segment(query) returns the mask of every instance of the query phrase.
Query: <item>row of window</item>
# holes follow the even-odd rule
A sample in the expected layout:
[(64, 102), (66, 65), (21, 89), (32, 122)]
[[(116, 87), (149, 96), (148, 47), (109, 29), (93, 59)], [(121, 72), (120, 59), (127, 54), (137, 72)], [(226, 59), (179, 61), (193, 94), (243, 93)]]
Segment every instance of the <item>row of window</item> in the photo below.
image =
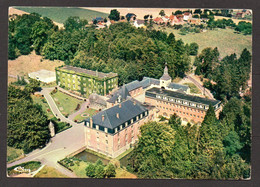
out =
[[(204, 111), (202, 111), (198, 109), (194, 109), (192, 108), (179, 105), (174, 104), (161, 101), (156, 101), (159, 103), (165, 104), (173, 107), (182, 109), (187, 110), (194, 111), (195, 112), (202, 113), (202, 114), (206, 112)], [(157, 105), (157, 107), (162, 108), (168, 110), (168, 108), (167, 107), (163, 107), (159, 105)], [(173, 109), (169, 108), (170, 111)]]
[(176, 99), (169, 97), (158, 95), (156, 95), (156, 98), (162, 99), (164, 100), (173, 102), (189, 106), (200, 108), (204, 109), (208, 109), (209, 107), (207, 105), (197, 104), (183, 100), (179, 99)]
[[(189, 116), (193, 117), (191, 116), (196, 117), (196, 114), (192, 114), (187, 112), (184, 112), (176, 110), (169, 108), (165, 107), (167, 108), (159, 106), (159, 108), (164, 108), (162, 109), (168, 110), (174, 112), (178, 114), (178, 113), (181, 114)], [(201, 116), (197, 115), (197, 118), (199, 118), (203, 119), (203, 116)], [(201, 113), (203, 113), (202, 111)]]

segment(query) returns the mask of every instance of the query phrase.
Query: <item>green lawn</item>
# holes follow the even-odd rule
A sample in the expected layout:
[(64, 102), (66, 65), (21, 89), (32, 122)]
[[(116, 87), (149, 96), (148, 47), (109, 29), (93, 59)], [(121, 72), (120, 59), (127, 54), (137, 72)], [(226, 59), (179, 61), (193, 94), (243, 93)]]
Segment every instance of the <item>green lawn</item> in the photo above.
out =
[(25, 152), (21, 149), (17, 149), (12, 147), (7, 146), (7, 162), (9, 163), (20, 157), (21, 158), (23, 157), (24, 153)]
[(20, 172), (15, 171), (14, 169), (19, 166), (24, 167), (24, 169), (30, 169), (32, 173), (34, 171), (36, 171), (39, 167), (40, 169), (41, 163), (42, 162), (34, 161), (31, 161), (27, 162), (13, 166), (9, 168), (7, 168), (8, 174), (10, 176), (15, 174), (19, 174)]
[(46, 113), (49, 119), (53, 118), (54, 116), (45, 98), (40, 96), (34, 95), (32, 95), (32, 100), (33, 98), (34, 103), (36, 103), (42, 106), (43, 111)]
[(86, 20), (90, 21), (95, 17), (108, 17), (108, 14), (96, 11), (86, 9), (70, 7), (25, 7), (15, 6), (14, 8), (30, 13), (36, 12), (37, 13), (38, 13), (44, 17), (47, 17), (59, 23), (65, 23), (66, 19), (71, 16), (77, 16), (83, 19), (88, 19)]
[[(246, 48), (252, 53), (252, 35), (235, 34), (233, 29), (224, 29), (208, 30), (207, 32), (199, 33), (190, 33), (186, 35), (180, 35), (179, 33), (180, 31), (175, 29), (166, 27), (165, 31), (168, 33), (172, 32), (175, 36), (176, 39), (182, 39), (184, 43), (190, 43), (194, 42), (198, 43), (199, 47), (199, 52), (201, 52), (204, 48), (209, 47), (217, 47), (220, 53), (220, 57), (222, 58), (233, 53), (239, 54), (240, 55), (243, 49)], [(154, 25), (154, 29), (158, 29), (158, 25)]]
[(56, 93), (52, 95), (53, 98), (55, 102), (62, 114), (66, 116), (67, 115), (75, 112), (75, 110), (78, 104), (81, 104), (85, 101), (79, 100), (77, 99), (67, 95), (59, 91), (56, 92)]
[[(73, 119), (78, 121), (76, 122), (79, 122), (83, 120), (96, 114), (97, 112), (98, 114), (98, 111), (94, 109), (89, 108), (87, 109), (82, 113), (78, 115)], [(83, 114), (88, 114), (88, 117), (87, 117), (83, 116), (85, 117), (81, 116)]]
[(185, 83), (183, 84), (189, 86), (190, 90), (191, 93), (200, 94), (201, 94), (201, 91), (198, 89), (200, 88), (198, 88), (192, 83)]
[(38, 178), (67, 178), (69, 177), (65, 175), (60, 172), (54, 168), (53, 167), (45, 166), (43, 167), (45, 168), (43, 168), (33, 177)]
[(79, 164), (77, 165), (76, 163), (74, 166), (70, 166), (70, 170), (71, 168), (77, 176), (81, 178), (89, 178), (86, 176), (86, 172), (85, 170), (89, 163), (84, 161), (77, 161), (79, 162), (75, 161)]

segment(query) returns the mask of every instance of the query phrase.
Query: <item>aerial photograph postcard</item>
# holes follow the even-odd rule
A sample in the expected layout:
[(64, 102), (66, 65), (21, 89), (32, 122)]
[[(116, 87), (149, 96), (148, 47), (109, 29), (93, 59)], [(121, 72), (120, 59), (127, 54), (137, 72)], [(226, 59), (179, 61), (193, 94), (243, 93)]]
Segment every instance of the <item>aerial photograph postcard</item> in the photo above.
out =
[(87, 178), (156, 179), (202, 179), (225, 180), (251, 180), (251, 174), (252, 52), (252, 9), (188, 8), (136, 8), (60, 7), (9, 6), (8, 27), (8, 83), (6, 176), (26, 178)]

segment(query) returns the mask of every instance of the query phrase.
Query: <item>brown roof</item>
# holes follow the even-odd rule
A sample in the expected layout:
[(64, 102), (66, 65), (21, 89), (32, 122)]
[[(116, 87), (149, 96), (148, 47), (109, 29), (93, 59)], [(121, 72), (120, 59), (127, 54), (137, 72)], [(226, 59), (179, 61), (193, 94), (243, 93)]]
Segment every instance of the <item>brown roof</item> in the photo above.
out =
[(107, 73), (99, 72), (90, 70), (77, 67), (76, 67), (65, 65), (66, 66), (59, 67), (59, 69), (64, 70), (73, 71), (73, 72), (86, 74), (98, 77), (98, 78), (102, 78), (111, 77), (117, 76), (117, 73), (111, 73), (113, 72)]

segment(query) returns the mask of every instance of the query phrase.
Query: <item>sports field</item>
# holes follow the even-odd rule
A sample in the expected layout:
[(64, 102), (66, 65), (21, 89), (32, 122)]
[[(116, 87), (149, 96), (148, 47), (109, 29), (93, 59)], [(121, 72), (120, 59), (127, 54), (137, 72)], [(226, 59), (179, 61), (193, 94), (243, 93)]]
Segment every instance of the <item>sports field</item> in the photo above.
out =
[(108, 14), (92, 10), (85, 9), (72, 7), (27, 7), (15, 6), (14, 8), (30, 13), (36, 12), (37, 13), (38, 13), (44, 17), (47, 17), (51, 19), (56, 22), (61, 23), (65, 23), (66, 19), (71, 16), (77, 16), (81, 18), (82, 19), (86, 19), (89, 21), (96, 17), (108, 17)]

